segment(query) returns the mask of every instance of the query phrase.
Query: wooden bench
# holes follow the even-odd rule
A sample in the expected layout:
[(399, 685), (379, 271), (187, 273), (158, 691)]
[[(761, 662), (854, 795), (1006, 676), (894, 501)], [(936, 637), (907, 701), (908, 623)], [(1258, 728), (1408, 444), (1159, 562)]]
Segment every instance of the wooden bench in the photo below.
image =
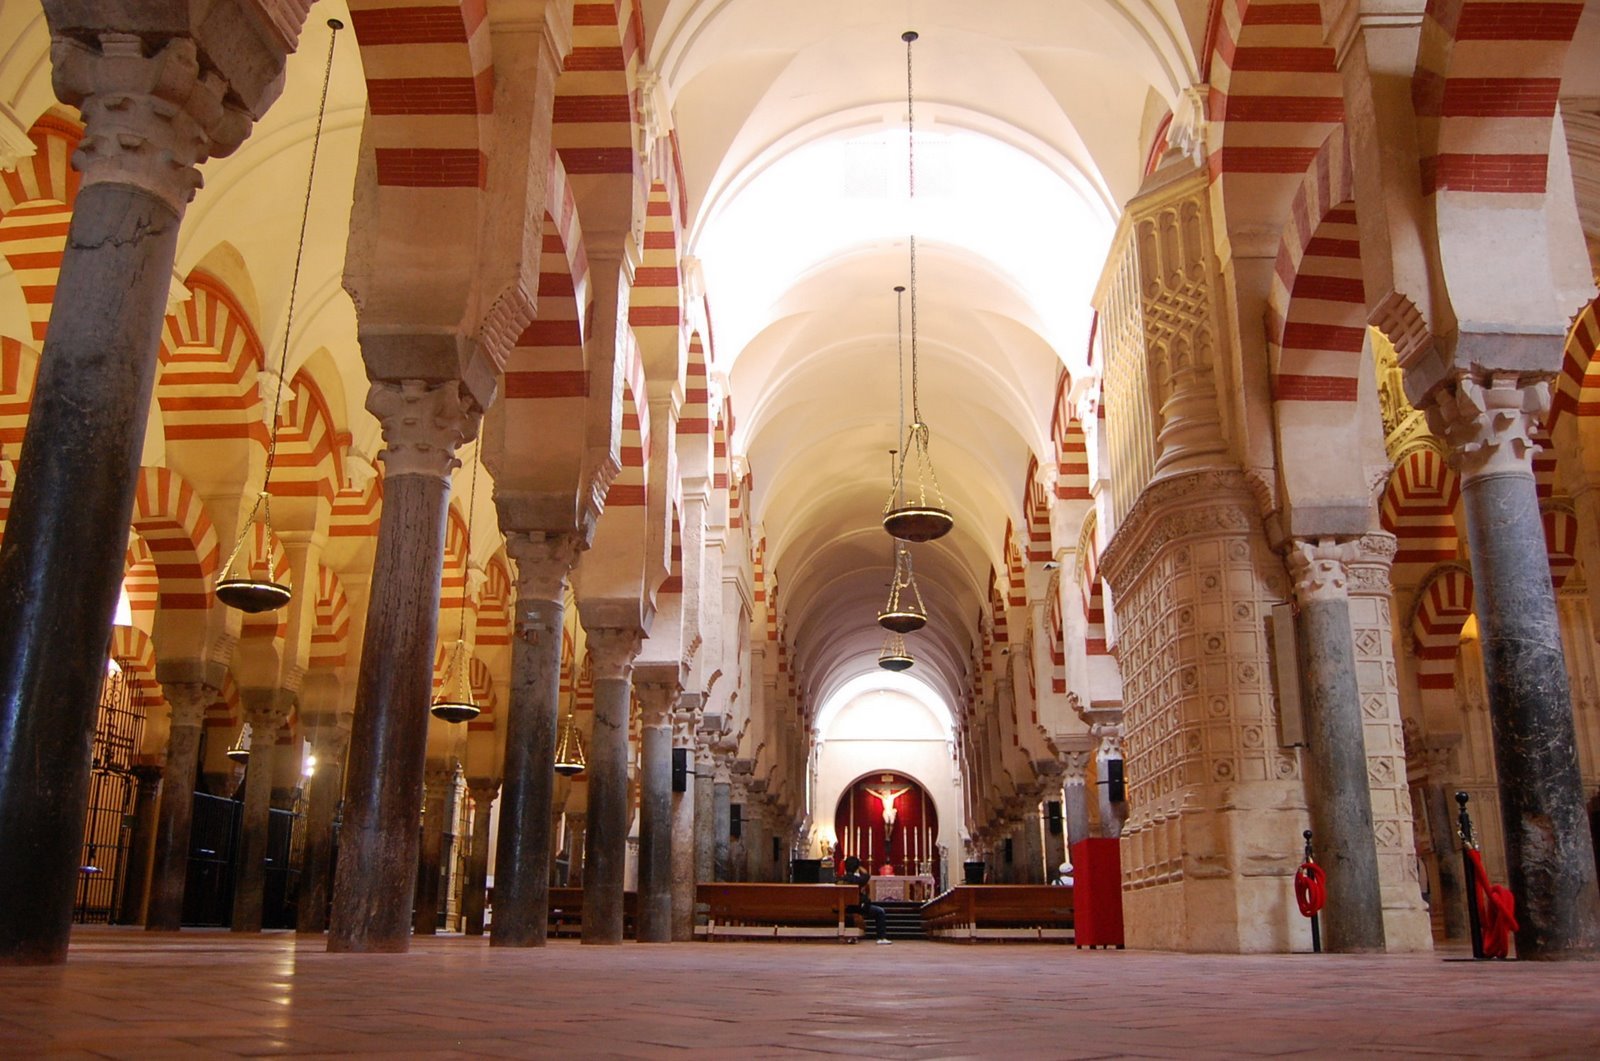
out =
[(859, 937), (861, 931), (846, 914), (846, 908), (858, 901), (858, 890), (854, 885), (759, 883), (702, 883), (697, 886), (697, 900), (708, 909), (707, 925), (697, 927), (696, 933), (710, 940), (734, 938), (827, 938), (843, 940)]
[(959, 885), (937, 896), (922, 907), (923, 922), (930, 938), (972, 941), (979, 939), (1056, 940), (1072, 942), (1074, 937), (1073, 888), (1043, 885)]
[[(581, 934), (584, 892), (583, 888), (561, 886), (549, 888), (548, 913), (549, 935), (554, 936)], [(624, 937), (631, 938), (635, 937), (637, 918), (637, 892), (624, 892)]]

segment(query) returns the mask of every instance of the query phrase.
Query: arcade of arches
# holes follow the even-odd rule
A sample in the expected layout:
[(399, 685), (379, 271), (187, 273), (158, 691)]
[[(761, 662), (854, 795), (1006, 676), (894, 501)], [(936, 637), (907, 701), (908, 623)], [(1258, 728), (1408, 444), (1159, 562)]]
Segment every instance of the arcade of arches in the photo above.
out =
[[(1290, 883), (1309, 827), (1331, 880), (1323, 933), (1336, 951), (1425, 951), (1467, 932), (1454, 792), (1467, 792), (1489, 873), (1516, 893), (1520, 956), (1556, 959), (1600, 950), (1590, 802), (1600, 765), (1600, 3), (1487, 0), (1017, 0), (1003, 4), (747, 0), (229, 0), (192, 4), (2, 0), (0, 16), (0, 360), (0, 962), (64, 962), (74, 914), (168, 929), (201, 922), (326, 933), (331, 951), (406, 951), (414, 933), (486, 930), (495, 947), (544, 944), (551, 882), (584, 887), (583, 942), (621, 942), (625, 892), (637, 892), (639, 940), (692, 939), (696, 881), (774, 879), (836, 845), (878, 858), (892, 801), (897, 867), (959, 881), (963, 862), (986, 862), (992, 879), (1045, 883), (1069, 840), (1118, 836), (1128, 945), (1184, 951), (1289, 952), (1310, 947)], [(906, 637), (911, 669), (880, 671), (881, 611), (897, 561), (881, 519), (906, 414), (923, 419), (951, 534), (909, 547), (928, 624)], [(213, 901), (192, 839), (237, 815), (230, 899)], [(242, 570), (291, 589), (286, 607), (248, 614), (217, 603), (217, 580)], [(907, 56), (915, 63), (915, 195), (907, 180)], [(555, 773), (556, 744), (575, 730), (586, 768)], [(464, 724), (429, 717), (440, 695), (478, 706)]]

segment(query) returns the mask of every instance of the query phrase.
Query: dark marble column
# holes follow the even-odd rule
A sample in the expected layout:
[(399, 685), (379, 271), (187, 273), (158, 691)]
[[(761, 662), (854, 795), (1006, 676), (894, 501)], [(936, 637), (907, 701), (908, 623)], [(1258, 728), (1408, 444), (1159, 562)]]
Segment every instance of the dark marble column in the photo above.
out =
[(1458, 373), (1453, 386), (1442, 387), (1428, 410), (1430, 428), (1450, 443), (1452, 463), (1458, 468), (1471, 553), (1475, 600), (1493, 734), (1510, 887), (1517, 900), (1516, 951), (1521, 960), (1589, 957), (1600, 951), (1600, 916), (1595, 863), (1578, 763), (1570, 692), (1532, 463), (1538, 447), (1531, 437), (1550, 409), (1549, 382), (1503, 373)]
[(693, 753), (694, 775), (691, 781), (695, 803), (695, 876), (697, 883), (717, 881), (715, 870), (715, 761), (709, 745), (706, 731), (702, 728), (698, 733), (698, 740)]
[[(53, 1), (44, 5), (52, 36), (53, 87), (62, 102), (79, 107), (87, 129), (71, 161), (84, 176), (75, 200), (16, 477), (10, 517), (0, 551), (0, 845), (8, 864), (0, 879), (0, 964), (49, 964), (64, 961), (78, 877), (94, 725), (123, 567), (124, 529), (131, 517), (181, 217), (201, 180), (197, 166), (209, 156), (227, 154), (249, 133), (252, 110), (263, 113), (272, 96), (230, 83), (210, 68), (180, 14), (151, 27), (136, 9), (120, 14), (116, 33), (85, 21), (108, 14), (101, 7)], [(257, 55), (266, 42), (240, 42), (241, 59), (281, 67), (283, 55)]]
[(485, 933), (487, 876), (490, 826), (494, 800), (500, 787), (498, 780), (473, 778), (468, 782), (473, 808), (471, 850), (469, 854), (462, 903), (464, 934), (471, 936), (481, 936)]
[(162, 767), (150, 764), (140, 764), (133, 767), (137, 785), (132, 826), (130, 830), (123, 891), (118, 924), (139, 924), (143, 922), (148, 897), (157, 828)]
[[(164, 767), (152, 871), (145, 924), (150, 931), (176, 931), (180, 928), (187, 876), (194, 793), (204, 712), (220, 696), (218, 687), (207, 682), (162, 679), (163, 692), (171, 710), (168, 751)], [(193, 666), (189, 668), (198, 674), (204, 668), (198, 663)]]
[(297, 933), (319, 934), (327, 930), (332, 887), (334, 844), (333, 830), (341, 793), (344, 760), (349, 740), (349, 730), (331, 726), (312, 747), (317, 761), (310, 779), (305, 818), (305, 837), (297, 902)]
[(678, 709), (673, 716), (673, 750), (682, 749), (687, 756), (689, 773), (685, 779), (686, 791), (672, 793), (671, 863), (672, 883), (672, 937), (675, 942), (693, 940), (694, 911), (696, 888), (696, 794), (694, 772), (694, 731), (698, 721), (698, 697), (680, 696)]
[(262, 929), (265, 885), (265, 869), (273, 779), (278, 757), (278, 736), (293, 703), (293, 692), (273, 689), (247, 689), (240, 692), (251, 729), (250, 755), (246, 769), (240, 837), (237, 849), (231, 927), (233, 932), (258, 932)]
[(669, 942), (673, 939), (672, 818), (672, 716), (681, 688), (675, 676), (670, 680), (659, 680), (653, 667), (648, 681), (642, 674), (634, 686), (642, 714), (642, 735), (640, 785), (640, 829), (637, 939), (641, 942)]
[(1043, 826), (1040, 797), (1042, 789), (1036, 781), (1028, 784), (1024, 789), (1019, 832), (1022, 862), (1020, 883), (1043, 884), (1048, 881), (1044, 861)]
[(567, 815), (569, 868), (567, 885), (575, 887), (583, 886), (587, 843), (587, 812), (569, 812)]
[(1381, 952), (1385, 946), (1382, 900), (1348, 597), (1346, 565), (1357, 558), (1356, 546), (1328, 538), (1315, 542), (1295, 539), (1288, 556), (1298, 606), (1300, 659), (1306, 693), (1309, 772), (1308, 799), (1316, 857), (1328, 874), (1327, 904), (1322, 915), (1323, 944), (1327, 951), (1342, 953)]
[(623, 898), (629, 819), (628, 788), (628, 735), (633, 661), (639, 650), (642, 633), (636, 629), (612, 627), (590, 627), (585, 623), (594, 685), (593, 728), (589, 751), (589, 775), (582, 943), (610, 945), (622, 943), (624, 926)]
[(1459, 839), (1455, 817), (1457, 809), (1453, 799), (1455, 770), (1455, 751), (1460, 742), (1460, 734), (1454, 734), (1452, 739), (1431, 738), (1425, 746), (1428, 775), (1423, 791), (1427, 825), (1439, 876), (1440, 894), (1433, 900), (1442, 910), (1446, 939), (1459, 941), (1469, 939), (1469, 927)]
[(725, 882), (735, 880), (731, 856), (731, 806), (732, 800), (731, 753), (719, 751), (714, 757), (713, 802), (712, 811), (714, 872), (716, 881)]
[(450, 474), (458, 445), (474, 436), (481, 412), (456, 380), (434, 385), (409, 379), (401, 383), (373, 383), (366, 406), (383, 425), (384, 495), (357, 690), (328, 947), (335, 952), (402, 952), (408, 949), (419, 843), (419, 828)]
[(442, 903), (441, 871), (447, 865), (446, 834), (451, 831), (454, 809), (455, 764), (440, 762), (426, 764), (425, 773), (422, 840), (419, 853), (417, 891), (413, 912), (413, 932), (417, 935), (436, 935), (438, 928), (438, 917)]
[[(579, 535), (507, 530), (507, 548), (517, 568), (511, 688), (507, 722), (497, 850), (494, 917), (491, 933), (491, 946), (542, 946), (546, 939), (553, 848), (551, 829), (555, 755), (560, 707), (560, 674), (567, 577), (580, 555), (582, 540)], [(502, 523), (507, 514), (502, 501)]]

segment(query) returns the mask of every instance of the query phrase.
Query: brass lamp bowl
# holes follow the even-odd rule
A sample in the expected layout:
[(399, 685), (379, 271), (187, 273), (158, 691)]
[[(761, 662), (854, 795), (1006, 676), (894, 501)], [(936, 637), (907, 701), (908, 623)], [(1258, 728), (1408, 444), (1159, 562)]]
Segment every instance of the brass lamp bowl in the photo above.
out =
[(468, 722), (481, 715), (481, 709), (474, 703), (468, 700), (460, 700), (440, 699), (432, 703), (430, 710), (434, 716), (448, 723), (454, 724)]
[(892, 510), (883, 517), (882, 524), (885, 530), (896, 539), (911, 542), (924, 542), (934, 540), (948, 533), (953, 527), (953, 517), (948, 511), (933, 506), (911, 505)]
[(559, 761), (554, 764), (554, 771), (564, 777), (572, 777), (580, 773), (585, 769), (585, 765), (579, 762), (565, 761)]
[(878, 663), (881, 668), (895, 672), (907, 670), (914, 665), (914, 659), (908, 655), (890, 655), (888, 656), (880, 656)]
[(269, 580), (246, 577), (221, 579), (216, 585), (215, 596), (224, 605), (249, 614), (256, 614), (282, 608), (291, 600), (292, 594), (288, 586)]
[(880, 625), (886, 629), (895, 633), (902, 634), (914, 632), (925, 626), (927, 620), (924, 614), (903, 609), (895, 609), (880, 613), (877, 618)]

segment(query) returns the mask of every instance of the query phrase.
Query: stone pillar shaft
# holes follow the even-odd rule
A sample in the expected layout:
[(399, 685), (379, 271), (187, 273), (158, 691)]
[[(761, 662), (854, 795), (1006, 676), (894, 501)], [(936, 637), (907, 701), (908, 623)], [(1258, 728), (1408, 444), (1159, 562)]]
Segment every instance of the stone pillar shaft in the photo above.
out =
[[(235, 932), (258, 932), (262, 929), (265, 886), (265, 862), (268, 844), (272, 787), (278, 752), (277, 739), (283, 716), (269, 707), (264, 709), (247, 709), (251, 726), (251, 748), (246, 770), (238, 852), (235, 862), (235, 876), (231, 929)], [(274, 691), (254, 691), (271, 698)]]
[(462, 907), (465, 935), (480, 936), (485, 933), (487, 876), (490, 826), (494, 800), (498, 787), (491, 783), (478, 783), (471, 786), (473, 802), (472, 847), (469, 855), (463, 892)]
[(408, 380), (401, 384), (374, 384), (367, 405), (384, 423), (384, 495), (356, 698), (329, 945), (331, 951), (403, 952), (408, 949), (419, 842), (418, 837), (451, 467), (456, 466), (455, 448), (475, 433), (478, 414), (455, 381), (435, 386)]
[(713, 761), (709, 750), (702, 744), (695, 749), (693, 785), (695, 832), (695, 878), (697, 882), (712, 882), (718, 879), (715, 870), (715, 787)]
[(582, 939), (585, 944), (620, 945), (624, 931), (624, 884), (629, 824), (628, 775), (628, 743), (632, 660), (639, 650), (639, 632), (614, 628), (597, 628), (586, 631), (594, 679), (594, 710), (588, 769), (589, 780)]
[(671, 788), (672, 742), (671, 712), (679, 689), (675, 684), (652, 682), (637, 684), (638, 695), (643, 713), (640, 783), (640, 811), (638, 913), (638, 938), (640, 942), (670, 942), (672, 938), (672, 851)]
[(148, 898), (158, 817), (161, 767), (148, 765), (137, 765), (133, 768), (137, 783), (132, 827), (130, 831), (124, 884), (119, 924), (142, 924)]
[(148, 930), (176, 931), (180, 928), (187, 873), (194, 791), (204, 709), (218, 696), (217, 688), (198, 682), (163, 682), (163, 690), (171, 709), (168, 751), (163, 776), (146, 924)]
[(672, 792), (671, 857), (672, 891), (672, 937), (674, 941), (688, 941), (693, 939), (695, 888), (696, 835), (693, 731), (696, 719), (692, 710), (679, 710), (674, 717), (674, 750), (682, 749), (687, 755), (689, 771), (684, 792)]
[(712, 813), (713, 825), (713, 847), (715, 880), (721, 882), (732, 881), (734, 877), (731, 856), (731, 820), (732, 786), (729, 780), (719, 777), (714, 780)]
[(1462, 374), (1429, 411), (1430, 427), (1453, 445), (1452, 457), (1462, 475), (1462, 498), (1472, 558), (1475, 612), (1479, 626), (1494, 744), (1510, 888), (1517, 898), (1517, 955), (1523, 959), (1548, 959), (1591, 954), (1600, 949), (1600, 914), (1597, 910), (1596, 869), (1579, 772), (1570, 693), (1532, 463), (1537, 446), (1530, 437), (1549, 409), (1549, 384), (1519, 380), (1514, 374)]
[(307, 805), (305, 811), (305, 837), (301, 875), (299, 879), (296, 928), (298, 933), (319, 934), (327, 930), (329, 904), (331, 900), (334, 844), (333, 830), (340, 794), (347, 733), (341, 733), (337, 739), (315, 745), (317, 764), (309, 782)]
[(428, 768), (428, 775), (424, 790), (423, 829), (418, 864), (417, 890), (413, 913), (413, 932), (417, 935), (436, 935), (438, 930), (438, 919), (442, 901), (441, 872), (446, 863), (446, 834), (452, 830), (454, 780), (442, 766)]

